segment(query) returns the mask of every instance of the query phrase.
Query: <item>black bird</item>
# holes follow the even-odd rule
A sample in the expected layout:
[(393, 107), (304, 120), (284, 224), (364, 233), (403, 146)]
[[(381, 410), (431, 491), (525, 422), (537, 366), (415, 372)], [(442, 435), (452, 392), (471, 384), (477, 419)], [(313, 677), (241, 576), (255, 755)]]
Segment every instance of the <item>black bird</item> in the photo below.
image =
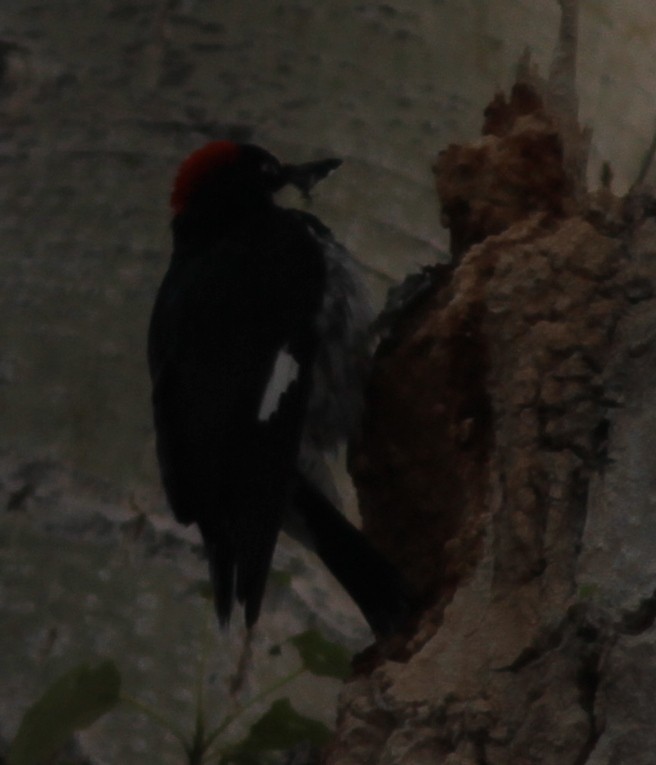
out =
[(349, 436), (358, 422), (369, 355), (371, 308), (358, 264), (314, 215), (276, 205), (273, 194), (290, 183), (307, 196), (313, 186), (342, 163), (334, 158), (300, 165), (285, 165), (259, 146), (216, 140), (190, 155), (179, 168), (171, 197), (173, 242), (172, 259), (156, 299), (150, 325), (148, 351), (159, 464), (167, 497), (179, 523), (197, 523), (207, 550), (219, 622), (228, 622), (235, 599), (244, 605), (247, 626), (257, 621), (275, 543), (281, 526), (311, 546), (353, 598), (375, 633), (385, 636), (399, 629), (411, 611), (407, 587), (398, 573), (335, 508), (325, 476), (324, 455)]

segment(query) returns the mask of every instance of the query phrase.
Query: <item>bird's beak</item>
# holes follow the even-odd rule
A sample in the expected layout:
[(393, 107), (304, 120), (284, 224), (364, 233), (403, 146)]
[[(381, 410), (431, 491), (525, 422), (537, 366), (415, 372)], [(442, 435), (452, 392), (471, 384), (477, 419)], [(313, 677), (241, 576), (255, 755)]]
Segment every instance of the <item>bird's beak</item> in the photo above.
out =
[(284, 181), (284, 186), (290, 184), (296, 187), (306, 199), (310, 199), (310, 192), (315, 185), (327, 176), (342, 164), (342, 159), (331, 158), (297, 165), (283, 165), (282, 170)]

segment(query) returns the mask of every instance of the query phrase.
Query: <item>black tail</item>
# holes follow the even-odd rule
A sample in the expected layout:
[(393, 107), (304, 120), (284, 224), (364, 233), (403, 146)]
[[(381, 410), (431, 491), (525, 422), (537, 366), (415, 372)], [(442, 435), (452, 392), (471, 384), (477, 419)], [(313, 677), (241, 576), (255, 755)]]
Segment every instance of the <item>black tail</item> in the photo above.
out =
[(316, 552), (327, 567), (345, 589), (361, 611), (374, 633), (383, 637), (388, 636), (400, 631), (414, 613), (413, 598), (410, 588), (392, 564), (374, 548), (362, 532), (355, 527), (306, 479), (301, 476), (295, 495), (295, 508), (301, 515), (308, 530)]
[(208, 560), (210, 577), (213, 590), (215, 608), (219, 622), (222, 627), (228, 624), (233, 608), (235, 593), (234, 571), (235, 565), (235, 555), (231, 545), (225, 543), (224, 535), (218, 535), (215, 529), (199, 523), (199, 528), (202, 535)]
[[(229, 623), (235, 600), (244, 606), (246, 627), (251, 628), (258, 619), (275, 542), (263, 545), (261, 535), (254, 529), (244, 549), (240, 550), (233, 545), (227, 533), (219, 531), (214, 526), (198, 523), (203, 538), (207, 555), (216, 611), (219, 622), (222, 628)], [(252, 549), (247, 548), (249, 541)]]

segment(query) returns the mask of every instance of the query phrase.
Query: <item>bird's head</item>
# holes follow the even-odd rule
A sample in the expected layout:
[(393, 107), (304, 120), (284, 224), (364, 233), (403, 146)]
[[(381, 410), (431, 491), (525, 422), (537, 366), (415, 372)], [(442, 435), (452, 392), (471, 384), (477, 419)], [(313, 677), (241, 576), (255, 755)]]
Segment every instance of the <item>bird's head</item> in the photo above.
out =
[(287, 185), (294, 185), (306, 198), (315, 184), (324, 178), (341, 164), (341, 160), (332, 158), (297, 165), (283, 164), (274, 156), (258, 146), (225, 140), (211, 142), (189, 155), (181, 164), (176, 175), (171, 196), (171, 208), (175, 217), (195, 208), (204, 208), (249, 206), (263, 200), (271, 199), (272, 195)]

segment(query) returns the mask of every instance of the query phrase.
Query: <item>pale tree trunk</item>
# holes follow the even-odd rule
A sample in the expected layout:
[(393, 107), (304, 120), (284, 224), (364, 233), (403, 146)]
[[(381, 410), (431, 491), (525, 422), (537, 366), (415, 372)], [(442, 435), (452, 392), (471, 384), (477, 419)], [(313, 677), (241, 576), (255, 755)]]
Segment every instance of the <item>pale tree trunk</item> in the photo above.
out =
[(655, 560), (656, 348), (656, 311), (653, 296), (656, 203), (645, 188), (618, 200), (608, 189), (589, 195), (583, 186), (587, 136), (576, 124), (574, 90), (567, 88), (567, 67), (573, 72), (576, 15), (574, 5), (564, 5), (560, 61), (544, 84), (526, 66), (509, 99), (497, 96), (485, 112), (484, 138), (469, 146), (451, 146), (438, 157), (435, 170), (443, 218), (451, 233), (453, 263), (433, 271), (431, 288), (406, 303), (378, 351), (362, 440), (351, 460), (366, 528), (409, 578), (423, 599), (424, 611), (408, 633), (366, 659), (342, 695), (338, 735), (326, 761), (334, 765), (376, 762), (388, 765), (595, 765), (654, 763), (656, 747), (656, 564)]

